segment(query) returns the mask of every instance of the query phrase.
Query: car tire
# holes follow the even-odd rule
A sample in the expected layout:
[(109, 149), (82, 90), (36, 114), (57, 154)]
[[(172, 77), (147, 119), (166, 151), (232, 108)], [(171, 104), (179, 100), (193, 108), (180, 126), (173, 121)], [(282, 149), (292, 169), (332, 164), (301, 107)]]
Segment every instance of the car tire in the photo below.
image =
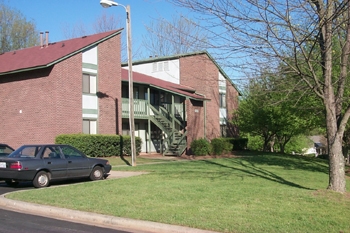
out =
[(8, 186), (13, 187), (17, 186), (19, 183), (18, 181), (10, 180), (5, 180), (5, 182)]
[(37, 173), (33, 181), (33, 183), (34, 187), (39, 188), (47, 187), (48, 186), (50, 181), (50, 177), (48, 173), (44, 171), (41, 171)]
[(104, 177), (104, 173), (103, 168), (99, 166), (95, 166), (92, 171), (90, 175), (90, 180), (94, 181), (97, 180), (102, 180)]

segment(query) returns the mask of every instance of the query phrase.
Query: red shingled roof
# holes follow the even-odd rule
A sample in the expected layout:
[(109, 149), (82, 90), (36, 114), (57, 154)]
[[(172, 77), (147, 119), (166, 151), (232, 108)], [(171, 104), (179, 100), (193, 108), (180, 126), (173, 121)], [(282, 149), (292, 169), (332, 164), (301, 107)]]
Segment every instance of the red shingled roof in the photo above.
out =
[[(203, 96), (195, 93), (196, 90), (190, 87), (169, 82), (143, 74), (137, 72), (133, 72), (133, 83), (137, 83), (149, 85), (157, 87), (163, 89), (185, 96), (198, 100), (210, 100)], [(128, 70), (123, 68), (121, 70), (122, 80), (124, 81), (128, 81)]]
[(54, 64), (58, 62), (63, 59), (73, 55), (79, 52), (89, 46), (95, 44), (99, 43), (112, 37), (120, 33), (122, 29), (116, 30), (102, 33), (86, 36), (48, 44), (48, 46), (44, 45), (43, 47), (39, 46), (32, 47), (13, 51), (4, 53), (0, 55), (0, 75), (8, 73), (18, 72), (26, 70), (46, 67)]

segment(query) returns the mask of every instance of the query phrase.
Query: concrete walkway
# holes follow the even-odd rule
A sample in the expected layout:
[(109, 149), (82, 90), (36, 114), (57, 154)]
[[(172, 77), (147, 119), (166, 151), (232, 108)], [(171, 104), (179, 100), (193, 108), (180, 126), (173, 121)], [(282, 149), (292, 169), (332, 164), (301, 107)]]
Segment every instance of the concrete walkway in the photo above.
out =
[[(0, 195), (0, 208), (17, 212), (30, 214), (62, 220), (108, 228), (122, 230), (135, 233), (210, 233), (214, 233), (216, 232), (192, 228), (147, 221), (130, 219), (105, 215), (62, 208), (37, 204), (29, 203), (15, 200), (7, 199), (6, 194)], [(107, 179), (127, 178), (128, 177), (145, 174), (145, 172), (133, 172), (111, 171)]]

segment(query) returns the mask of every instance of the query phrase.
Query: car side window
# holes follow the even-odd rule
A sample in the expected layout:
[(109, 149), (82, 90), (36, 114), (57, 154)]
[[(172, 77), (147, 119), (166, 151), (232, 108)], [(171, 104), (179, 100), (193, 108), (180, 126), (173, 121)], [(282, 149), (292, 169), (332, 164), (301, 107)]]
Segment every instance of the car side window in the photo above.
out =
[(40, 149), (40, 147), (36, 147), (32, 146), (34, 147), (27, 147), (23, 148), (22, 152), (21, 150), (18, 157), (25, 158), (35, 158), (37, 153)]
[(61, 159), (61, 157), (59, 147), (55, 146), (49, 146), (51, 147), (46, 147), (43, 152), (42, 158), (47, 159)]
[(61, 149), (63, 153), (66, 158), (82, 158), (84, 157), (79, 151), (74, 148), (67, 146), (61, 146)]
[(30, 146), (24, 145), (26, 146), (22, 146), (17, 149), (12, 153), (8, 156), (10, 157), (15, 158), (36, 158), (37, 155), (39, 155), (39, 153), (41, 150), (41, 146)]

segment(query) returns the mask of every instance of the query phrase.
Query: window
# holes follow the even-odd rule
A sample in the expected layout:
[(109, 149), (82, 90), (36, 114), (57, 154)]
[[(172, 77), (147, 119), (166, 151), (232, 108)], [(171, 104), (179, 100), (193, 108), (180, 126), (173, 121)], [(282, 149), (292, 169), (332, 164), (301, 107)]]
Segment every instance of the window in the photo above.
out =
[(153, 72), (169, 71), (169, 62), (167, 61), (163, 61), (165, 62), (153, 62), (152, 66)]
[(226, 108), (226, 94), (222, 93), (220, 93), (219, 99), (220, 103), (218, 104), (220, 104), (220, 108)]
[(84, 119), (83, 120), (83, 133), (86, 134), (96, 134), (97, 132), (97, 122), (96, 120)]
[[(122, 98), (129, 98), (129, 86), (125, 84), (123, 84), (122, 87)], [(133, 95), (134, 99), (139, 99), (139, 88), (137, 86), (133, 86)]]
[(152, 65), (153, 69), (153, 72), (157, 72), (158, 71), (157, 67), (157, 63), (155, 61)]
[(169, 63), (170, 62), (166, 61), (164, 63), (164, 71), (169, 71)]
[(62, 153), (63, 153), (66, 158), (85, 158), (85, 156), (83, 155), (77, 150), (76, 149), (69, 146), (61, 146)]
[(158, 64), (158, 71), (163, 71), (163, 64), (164, 63), (160, 62)]
[(221, 137), (226, 137), (227, 135), (227, 126), (225, 125), (220, 125)]
[(59, 154), (61, 154), (58, 146), (48, 146), (50, 147), (46, 147), (43, 152), (42, 157), (45, 159), (61, 159), (61, 155)]
[(96, 92), (96, 76), (95, 76), (88, 74), (83, 74), (83, 93), (88, 94), (95, 94)]

